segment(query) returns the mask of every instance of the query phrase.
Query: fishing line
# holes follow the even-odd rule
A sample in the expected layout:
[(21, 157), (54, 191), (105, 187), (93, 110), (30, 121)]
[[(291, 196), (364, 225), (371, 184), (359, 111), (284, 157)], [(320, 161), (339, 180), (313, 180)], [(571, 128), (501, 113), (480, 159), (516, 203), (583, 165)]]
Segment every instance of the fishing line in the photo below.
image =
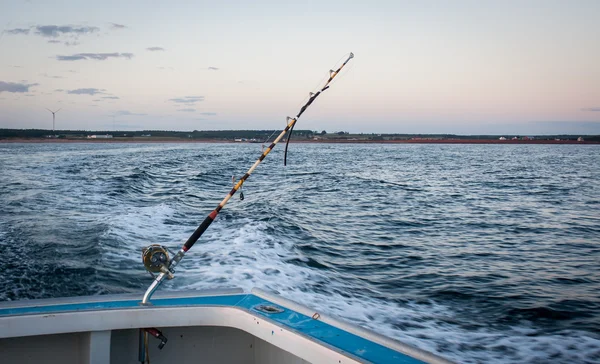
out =
[[(342, 69), (354, 56), (352, 52), (344, 56), (337, 61), (335, 65), (339, 64), (342, 59), (347, 58), (339, 67), (335, 68), (329, 70), (329, 79), (325, 84), (319, 91), (315, 92), (309, 92), (309, 99), (296, 116), (296, 120), (302, 115), (307, 108), (321, 93), (329, 88), (332, 84), (332, 82)], [(292, 137), (293, 131), (295, 124), (290, 128), (287, 138), (284, 153), (284, 166), (288, 165), (287, 164), (287, 158), (289, 143)], [(291, 120), (293, 118), (288, 117), (287, 120)]]
[[(316, 93), (317, 90), (324, 85), (326, 79), (330, 76), (330, 72), (326, 72), (320, 81), (312, 88), (311, 89), (311, 93)], [(341, 64), (343, 59), (347, 58), (351, 53), (347, 53), (335, 62), (333, 67), (330, 69), (337, 69), (339, 64)], [(305, 103), (310, 96), (310, 92), (308, 97), (307, 96), (299, 102), (296, 106), (297, 107), (301, 106), (300, 105)], [(346, 73), (348, 72), (343, 72)]]
[(330, 76), (326, 73), (325, 73), (322, 79), (312, 88), (311, 87), (311, 92), (310, 92), (309, 95), (304, 97), (296, 106), (296, 107), (300, 107), (301, 105), (305, 104), (308, 99), (310, 96), (310, 93), (311, 93), (315, 93), (313, 91), (319, 90), (317, 89), (326, 82), (324, 81)]
[(278, 131), (276, 130), (275, 130), (270, 134), (272, 135), (269, 135), (265, 141), (261, 143), (262, 148), (261, 152), (264, 152), (264, 144), (268, 142), (273, 135)]
[(339, 77), (337, 77), (331, 82), (330, 86), (335, 84), (341, 80), (348, 75), (355, 65), (356, 62), (354, 62), (350, 64), (349, 65)]

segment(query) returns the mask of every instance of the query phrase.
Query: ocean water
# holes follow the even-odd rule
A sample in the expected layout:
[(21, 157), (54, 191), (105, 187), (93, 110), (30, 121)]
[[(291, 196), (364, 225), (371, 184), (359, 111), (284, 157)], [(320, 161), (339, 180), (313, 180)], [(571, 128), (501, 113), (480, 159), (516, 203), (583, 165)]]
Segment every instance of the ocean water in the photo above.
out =
[[(292, 144), (286, 168), (282, 166), (282, 147), (271, 153), (244, 185), (244, 201), (235, 196), (180, 264), (174, 280), (164, 283), (161, 290), (196, 289), (223, 287), (260, 287), (461, 363), (600, 363), (600, 146), (579, 145), (362, 145)], [(230, 190), (232, 174), (240, 178), (261, 153), (261, 144), (0, 144), (0, 301), (143, 291), (152, 281), (140, 262), (141, 248), (152, 243), (164, 244), (175, 251)]]

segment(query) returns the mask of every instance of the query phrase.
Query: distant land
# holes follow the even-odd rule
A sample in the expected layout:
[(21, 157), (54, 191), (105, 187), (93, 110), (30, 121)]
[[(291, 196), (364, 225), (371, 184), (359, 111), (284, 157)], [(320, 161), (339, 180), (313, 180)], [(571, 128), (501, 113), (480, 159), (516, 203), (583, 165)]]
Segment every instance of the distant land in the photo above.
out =
[[(281, 130), (240, 130), (172, 131), (156, 130), (134, 131), (102, 130), (92, 131), (68, 130), (22, 129), (0, 129), (0, 142), (151, 142), (211, 142), (266, 143), (273, 141)], [(465, 135), (443, 134), (385, 134), (367, 133), (353, 134), (343, 131), (334, 132), (303, 130), (294, 130), (291, 141), (309, 143), (432, 143), (497, 144), (600, 144), (600, 135)]]

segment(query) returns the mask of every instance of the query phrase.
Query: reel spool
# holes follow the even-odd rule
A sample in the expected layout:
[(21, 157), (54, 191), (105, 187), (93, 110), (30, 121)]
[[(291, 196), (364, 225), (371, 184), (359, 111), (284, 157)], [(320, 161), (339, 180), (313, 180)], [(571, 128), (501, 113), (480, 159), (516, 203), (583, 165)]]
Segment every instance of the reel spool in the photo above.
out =
[(158, 244), (154, 244), (142, 249), (142, 258), (144, 266), (148, 272), (152, 273), (167, 273), (171, 279), (172, 274), (168, 269), (170, 262), (169, 253), (166, 247), (162, 246)]

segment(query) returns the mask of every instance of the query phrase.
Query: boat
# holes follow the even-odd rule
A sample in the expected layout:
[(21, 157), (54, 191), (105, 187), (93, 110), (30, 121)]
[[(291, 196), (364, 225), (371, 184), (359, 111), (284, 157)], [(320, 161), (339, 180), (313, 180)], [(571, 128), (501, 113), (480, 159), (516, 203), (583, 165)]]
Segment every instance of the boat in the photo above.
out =
[(157, 293), (149, 304), (141, 304), (141, 293), (17, 301), (0, 303), (0, 360), (3, 364), (22, 363), (86, 363), (93, 364), (142, 363), (336, 363), (340, 364), (357, 363), (451, 363), (438, 356), (309, 308), (269, 292), (257, 289), (247, 293), (240, 289), (213, 290)]

